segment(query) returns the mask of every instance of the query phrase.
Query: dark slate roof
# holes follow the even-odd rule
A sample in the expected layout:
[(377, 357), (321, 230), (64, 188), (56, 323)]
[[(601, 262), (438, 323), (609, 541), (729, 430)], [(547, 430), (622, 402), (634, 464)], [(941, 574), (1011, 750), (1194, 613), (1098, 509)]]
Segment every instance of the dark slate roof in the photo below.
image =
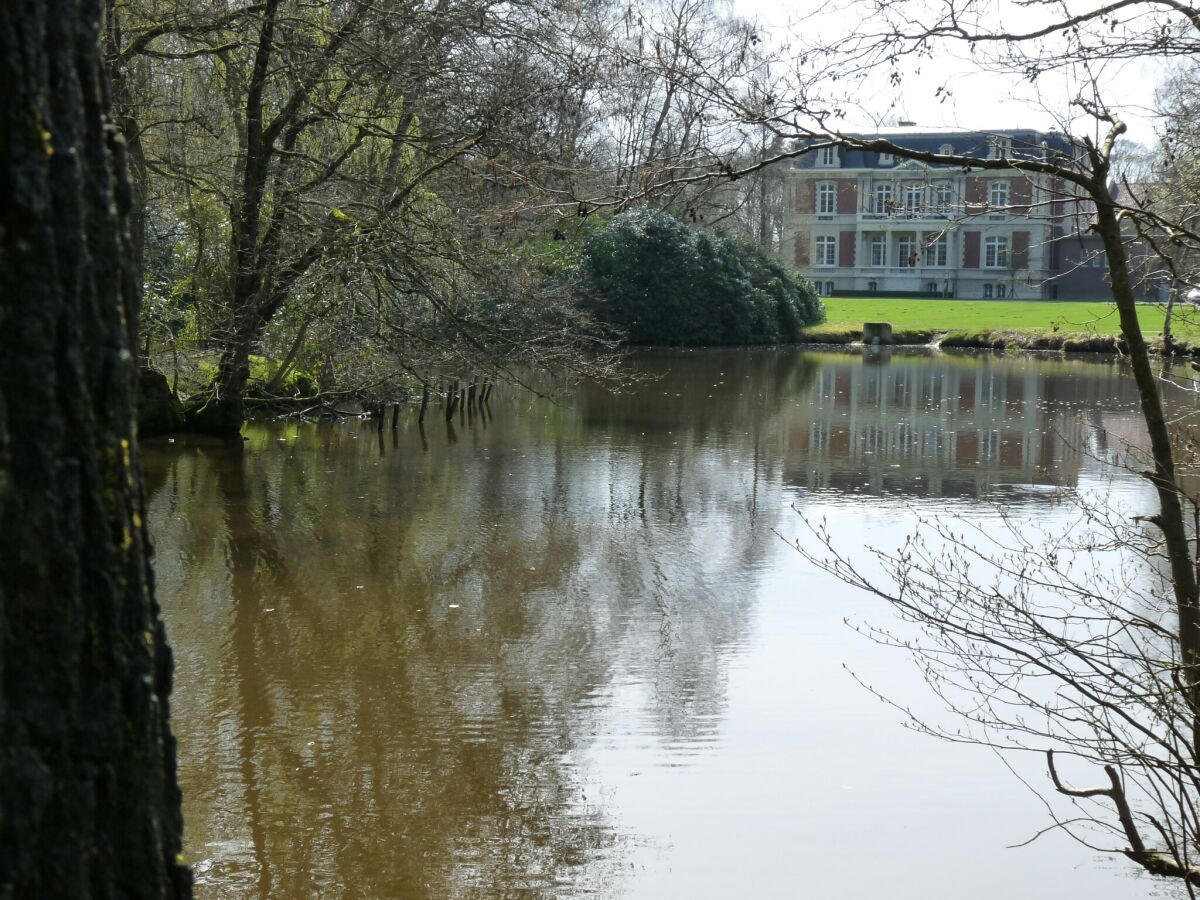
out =
[[(1011, 140), (1012, 158), (1042, 158), (1043, 142), (1051, 154), (1060, 154), (1069, 159), (1073, 157), (1073, 142), (1068, 136), (1056, 131), (1044, 132), (1024, 129), (1000, 130), (984, 132), (937, 130), (903, 129), (874, 132), (846, 133), (846, 137), (864, 140), (886, 139), (900, 147), (937, 154), (943, 144), (950, 144), (955, 154), (987, 158), (991, 142), (999, 137)], [(888, 170), (903, 167), (902, 158), (890, 164), (880, 164), (880, 153), (839, 147), (839, 165), (832, 168), (877, 168)], [(816, 153), (809, 153), (793, 158), (793, 166), (797, 168), (816, 168)], [(795, 142), (796, 149), (826, 143), (819, 139), (803, 139)]]

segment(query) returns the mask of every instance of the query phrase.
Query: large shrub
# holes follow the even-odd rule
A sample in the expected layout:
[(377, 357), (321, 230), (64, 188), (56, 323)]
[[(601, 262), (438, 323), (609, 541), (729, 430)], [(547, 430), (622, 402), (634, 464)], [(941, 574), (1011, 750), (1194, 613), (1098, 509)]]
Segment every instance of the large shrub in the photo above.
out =
[(587, 239), (583, 263), (583, 286), (592, 310), (597, 319), (621, 329), (634, 344), (693, 345), (766, 344), (797, 340), (803, 326), (821, 319), (824, 311), (810, 283), (754, 246), (728, 237), (695, 231), (667, 214), (641, 208), (619, 215)]

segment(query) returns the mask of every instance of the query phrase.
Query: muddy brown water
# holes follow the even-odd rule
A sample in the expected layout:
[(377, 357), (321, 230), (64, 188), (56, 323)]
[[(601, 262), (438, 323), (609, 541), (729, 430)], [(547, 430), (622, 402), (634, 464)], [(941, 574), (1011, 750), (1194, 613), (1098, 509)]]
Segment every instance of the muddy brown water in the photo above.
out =
[(380, 437), (368, 423), (250, 425), (243, 445), (191, 439), (150, 442), (144, 453), (159, 589), (178, 663), (175, 705), (189, 853), (202, 897), (357, 898), (590, 897), (977, 900), (1172, 896), (1155, 883), (1056, 834), (1011, 850), (1047, 823), (1042, 805), (986, 750), (943, 744), (904, 729), (902, 715), (861, 688), (855, 674), (935, 719), (943, 713), (906, 658), (863, 639), (844, 622), (885, 622), (890, 611), (814, 570), (787, 542), (805, 536), (800, 516), (826, 519), (849, 547), (897, 545), (921, 514), (948, 513), (984, 522), (1000, 501), (1034, 519), (1053, 520), (1055, 488), (1098, 490), (1136, 509), (1152, 502), (1143, 484), (1104, 463), (1120, 443), (1140, 435), (1132, 383), (1118, 361), (742, 350), (638, 354), (629, 365), (650, 378), (616, 396), (585, 385), (556, 404), (501, 392), (487, 414), (447, 424), (433, 415), (422, 436), (411, 414)]

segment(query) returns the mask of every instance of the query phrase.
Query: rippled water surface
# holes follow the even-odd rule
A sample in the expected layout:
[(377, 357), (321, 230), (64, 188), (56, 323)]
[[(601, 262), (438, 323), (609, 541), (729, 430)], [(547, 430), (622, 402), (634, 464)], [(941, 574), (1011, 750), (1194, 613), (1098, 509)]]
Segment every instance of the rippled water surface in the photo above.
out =
[(1055, 486), (1102, 493), (1135, 510), (1150, 508), (1146, 488), (1104, 461), (1140, 433), (1132, 384), (1117, 362), (1016, 358), (873, 356), (744, 350), (640, 355), (630, 365), (648, 378), (618, 396), (585, 386), (560, 403), (499, 395), (487, 414), (447, 423), (436, 414), (421, 434), (412, 415), (381, 436), (368, 424), (250, 426), (244, 445), (187, 439), (148, 445), (145, 456), (160, 594), (179, 663), (173, 715), (180, 745), (188, 847), (203, 897), (360, 898), (574, 897), (982, 900), (1085, 897), (1095, 900), (1157, 896), (1155, 883), (1054, 833), (1014, 850), (1048, 822), (1042, 804), (986, 750), (941, 743), (905, 730), (901, 713), (873, 698), (854, 675), (935, 721), (944, 715), (906, 657), (863, 639), (845, 621), (887, 624), (888, 609), (817, 572), (787, 542), (806, 536), (802, 518), (827, 520), (844, 547), (895, 546), (923, 514), (949, 513), (987, 524), (999, 503), (1053, 528)]

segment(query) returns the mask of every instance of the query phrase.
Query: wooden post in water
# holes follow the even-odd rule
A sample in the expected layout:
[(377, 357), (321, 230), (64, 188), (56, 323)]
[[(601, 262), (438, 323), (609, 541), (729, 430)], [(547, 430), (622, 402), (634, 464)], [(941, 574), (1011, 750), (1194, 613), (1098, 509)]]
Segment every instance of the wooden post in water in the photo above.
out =
[(418, 425), (423, 425), (429, 401), (430, 392), (428, 384), (423, 385), (422, 399), (418, 419)]

